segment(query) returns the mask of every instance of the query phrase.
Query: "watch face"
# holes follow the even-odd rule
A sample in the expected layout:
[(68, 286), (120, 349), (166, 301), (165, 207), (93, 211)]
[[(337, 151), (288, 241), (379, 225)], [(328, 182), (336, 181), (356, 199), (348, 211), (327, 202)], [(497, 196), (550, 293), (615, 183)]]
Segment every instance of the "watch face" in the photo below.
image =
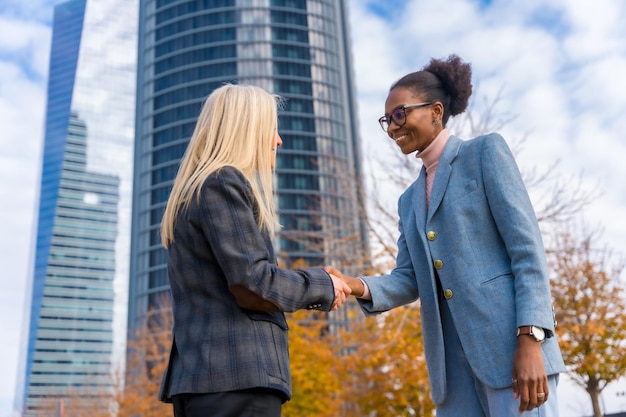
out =
[(538, 341), (543, 341), (545, 338), (545, 333), (543, 329), (539, 327), (533, 326), (531, 328), (531, 333), (535, 338)]

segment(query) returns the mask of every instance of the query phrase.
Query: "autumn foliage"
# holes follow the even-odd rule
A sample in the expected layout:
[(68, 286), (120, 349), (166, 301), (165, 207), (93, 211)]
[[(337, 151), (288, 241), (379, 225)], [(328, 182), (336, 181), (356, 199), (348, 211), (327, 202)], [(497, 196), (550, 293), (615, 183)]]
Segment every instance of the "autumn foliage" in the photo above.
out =
[[(343, 365), (344, 370), (341, 377), (343, 384), (343, 397), (347, 411), (344, 415), (352, 417), (372, 415), (381, 416), (434, 416), (434, 406), (430, 399), (430, 391), (422, 339), (419, 305), (416, 303), (398, 308), (381, 315), (364, 319), (352, 318), (350, 326), (339, 333), (348, 354), (338, 355)], [(360, 311), (351, 310), (354, 314), (363, 315)]]
[(570, 377), (590, 395), (595, 416), (602, 416), (598, 396), (608, 384), (626, 375), (626, 313), (624, 309), (624, 287), (619, 278), (623, 269), (621, 264), (612, 263), (608, 251), (594, 249), (592, 237), (577, 238), (571, 233), (560, 233), (555, 238), (554, 249), (549, 252), (553, 272), (552, 285), (556, 308), (557, 331), (560, 345)]
[(364, 318), (355, 303), (347, 304), (348, 320), (343, 324), (334, 322), (338, 328), (333, 331), (326, 321), (307, 312), (298, 312), (290, 315), (290, 350), (294, 397), (284, 408), (283, 415), (287, 417), (315, 416), (319, 417), (332, 416), (359, 417), (372, 415), (383, 416), (433, 416), (434, 406), (430, 400), (430, 392), (423, 350), (419, 309), (417, 304), (399, 308), (379, 316)]
[(311, 416), (330, 417), (341, 415), (340, 410), (341, 405), (338, 396), (343, 382), (338, 378), (340, 361), (335, 356), (331, 337), (328, 331), (327, 313), (299, 311), (290, 315), (288, 319), (289, 327), (289, 346), (293, 388), (292, 399), (283, 408), (283, 417)]
[(117, 396), (118, 410), (117, 417), (173, 417), (173, 412), (172, 406), (158, 401), (158, 394), (162, 377), (167, 365), (172, 338), (173, 320), (168, 302), (164, 300), (161, 306), (146, 319), (146, 323), (128, 340), (127, 347), (125, 382)]
[(80, 417), (84, 416), (95, 417), (110, 417), (114, 415), (115, 403), (110, 397), (101, 393), (97, 395), (92, 395), (81, 388), (67, 392), (61, 396), (55, 395), (43, 398), (38, 403), (35, 409), (29, 411), (36, 413), (37, 417)]

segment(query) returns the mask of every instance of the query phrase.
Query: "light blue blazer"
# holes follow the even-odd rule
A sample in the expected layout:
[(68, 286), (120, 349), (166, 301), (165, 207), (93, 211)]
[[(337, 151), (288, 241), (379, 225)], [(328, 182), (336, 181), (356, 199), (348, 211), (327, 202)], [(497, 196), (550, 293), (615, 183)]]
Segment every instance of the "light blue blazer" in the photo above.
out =
[[(511, 385), (513, 359), (517, 343), (516, 330), (519, 325), (536, 325), (554, 332), (554, 325), (547, 262), (537, 219), (511, 151), (500, 135), (490, 134), (467, 141), (451, 136), (441, 156), (432, 188), (430, 205), (427, 212), (425, 201), (425, 167), (414, 183), (403, 193), (398, 202), (400, 232), (396, 267), (388, 276), (363, 277), (370, 289), (372, 300), (358, 300), (366, 315), (376, 314), (420, 299), (424, 344), (433, 401), (438, 405), (446, 398), (446, 376), (443, 339), (434, 269), (437, 269), (458, 334), (469, 363), (479, 380), (492, 388), (504, 388)], [(565, 370), (556, 337), (550, 337), (542, 345), (546, 371), (549, 376)]]

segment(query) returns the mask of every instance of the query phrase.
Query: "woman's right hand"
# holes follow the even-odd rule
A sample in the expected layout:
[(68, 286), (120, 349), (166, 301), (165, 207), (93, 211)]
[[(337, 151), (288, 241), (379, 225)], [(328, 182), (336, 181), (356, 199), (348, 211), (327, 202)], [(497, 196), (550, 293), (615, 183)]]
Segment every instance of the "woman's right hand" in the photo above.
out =
[(340, 278), (334, 275), (329, 273), (330, 276), (333, 283), (335, 294), (335, 298), (331, 310), (336, 310), (346, 301), (348, 296), (351, 294), (351, 290), (347, 283)]
[(332, 276), (338, 277), (348, 285), (351, 291), (351, 294), (357, 297), (363, 296), (365, 288), (362, 281), (358, 278), (346, 275), (342, 273), (333, 266), (325, 266), (324, 270)]

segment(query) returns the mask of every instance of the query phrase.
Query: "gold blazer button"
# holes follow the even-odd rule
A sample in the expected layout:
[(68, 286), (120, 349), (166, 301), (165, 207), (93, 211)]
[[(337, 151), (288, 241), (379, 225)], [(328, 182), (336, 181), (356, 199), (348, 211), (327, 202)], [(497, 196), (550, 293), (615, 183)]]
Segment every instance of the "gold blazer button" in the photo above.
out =
[(429, 231), (427, 234), (427, 239), (431, 241), (435, 240), (436, 236), (436, 233), (433, 231)]
[(447, 299), (451, 299), (453, 296), (453, 291), (450, 289), (445, 289), (444, 292), (444, 297)]
[(438, 259), (434, 261), (434, 267), (437, 269), (441, 269), (443, 266), (443, 261), (442, 261)]

